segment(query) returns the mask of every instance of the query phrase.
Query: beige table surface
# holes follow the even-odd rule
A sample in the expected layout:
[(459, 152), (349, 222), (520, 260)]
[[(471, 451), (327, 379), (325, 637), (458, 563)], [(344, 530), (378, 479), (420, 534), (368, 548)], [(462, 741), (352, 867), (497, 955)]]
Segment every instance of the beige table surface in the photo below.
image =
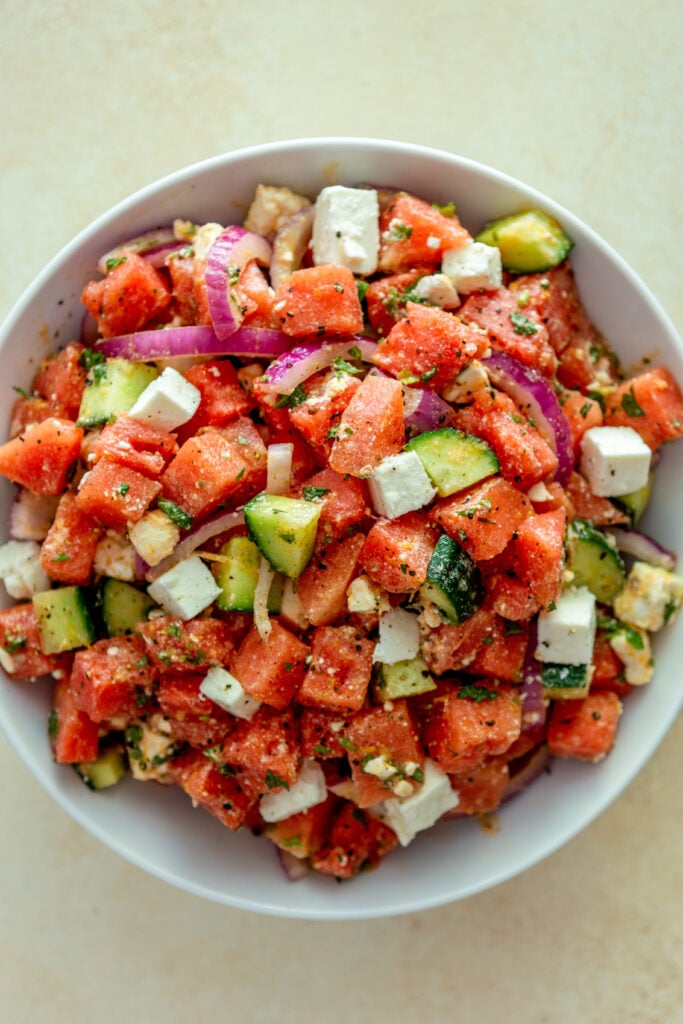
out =
[[(131, 191), (189, 162), (244, 145), (289, 137), (331, 134), (394, 137), (448, 149), (499, 167), (546, 191), (592, 224), (640, 273), (683, 331), (683, 290), (680, 286), (683, 77), (681, 62), (683, 7), (678, 0), (649, 4), (627, 0), (449, 2), (201, 0), (98, 0), (1, 0), (0, 67), (0, 312), (3, 316), (42, 265), (88, 221)], [(683, 893), (683, 806), (680, 781), (683, 723), (680, 719), (642, 774), (601, 818), (565, 848), (515, 880), (458, 904), (386, 921), (328, 924), (269, 919), (208, 903), (168, 887), (118, 858), (72, 823), (44, 794), (3, 738), (0, 745), (0, 1019), (11, 1023), (139, 1021), (360, 1022), (509, 1022), (513, 1024), (660, 1024), (683, 1021), (681, 897)]]

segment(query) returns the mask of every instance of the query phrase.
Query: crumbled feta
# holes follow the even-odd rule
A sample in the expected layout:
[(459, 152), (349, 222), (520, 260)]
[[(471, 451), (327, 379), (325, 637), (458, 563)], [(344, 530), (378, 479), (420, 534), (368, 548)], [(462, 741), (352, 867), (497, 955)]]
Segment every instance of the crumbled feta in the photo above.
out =
[(352, 580), (347, 589), (347, 606), (349, 612), (363, 613), (379, 611), (381, 607), (383, 592), (364, 574)]
[(197, 228), (192, 237), (192, 245), (196, 260), (205, 260), (210, 250), (214, 243), (224, 230), (223, 226), (214, 222), (210, 222), (201, 225)]
[(168, 770), (169, 761), (177, 751), (178, 746), (173, 736), (171, 721), (160, 714), (153, 714), (147, 720), (136, 720), (126, 732), (126, 743), (129, 761), (133, 778), (142, 781), (153, 780), (160, 783), (172, 783), (173, 781)]
[(96, 575), (107, 576), (120, 580), (129, 582), (135, 579), (135, 550), (125, 535), (112, 530), (108, 530), (98, 543), (95, 552), (93, 567)]
[(222, 667), (215, 666), (208, 671), (199, 688), (205, 696), (222, 708), (238, 718), (248, 720), (252, 718), (261, 705), (246, 693), (240, 681)]
[(388, 779), (397, 774), (398, 770), (396, 766), (391, 764), (383, 755), (377, 755), (364, 763), (362, 767), (362, 771), (383, 781)]
[(420, 787), (410, 787), (413, 791), (404, 798), (397, 796), (374, 806), (369, 809), (372, 814), (384, 821), (394, 830), (402, 846), (407, 846), (417, 833), (433, 826), (446, 812), (455, 808), (459, 802), (458, 794), (453, 790), (448, 776), (428, 758), (424, 765), (424, 781)]
[(166, 514), (158, 508), (147, 513), (136, 523), (131, 525), (128, 530), (128, 536), (134, 548), (140, 556), (148, 565), (153, 566), (158, 564), (174, 550), (180, 538), (180, 529)]
[(380, 617), (379, 624), (379, 639), (373, 651), (373, 661), (385, 664), (392, 664), (417, 657), (420, 647), (420, 630), (417, 616), (400, 607), (395, 607)]
[(189, 421), (197, 410), (201, 401), (201, 392), (180, 373), (171, 367), (166, 367), (160, 376), (151, 382), (140, 395), (129, 412), (130, 416), (145, 422), (162, 431), (170, 431)]
[(580, 468), (595, 495), (606, 497), (625, 495), (638, 490), (647, 484), (650, 468), (652, 451), (633, 428), (626, 426), (603, 426), (590, 428), (582, 437)]
[(683, 602), (683, 577), (667, 570), (641, 562), (634, 562), (625, 585), (615, 599), (613, 605), (615, 615), (622, 621), (630, 625), (649, 631), (656, 631), (672, 621), (676, 616)]
[(476, 392), (488, 386), (489, 380), (486, 370), (482, 363), (474, 359), (470, 364), (463, 368), (450, 385), (440, 393), (448, 401), (454, 403), (464, 403), (470, 400)]
[(322, 190), (318, 196), (315, 205), (312, 240), (313, 261), (316, 265), (333, 264), (344, 266), (356, 274), (366, 275), (376, 272), (379, 248), (379, 206), (377, 192), (372, 189), (359, 189), (342, 186), (330, 186)]
[(390, 519), (396, 518), (408, 512), (422, 508), (434, 498), (437, 492), (426, 472), (418, 455), (412, 451), (405, 451), (384, 458), (374, 470), (368, 481), (371, 498), (376, 511), (380, 515)]
[(617, 630), (610, 637), (609, 642), (611, 647), (624, 664), (624, 677), (627, 682), (633, 685), (640, 685), (648, 683), (654, 674), (654, 664), (649, 636), (645, 631), (632, 627)]
[(502, 263), (499, 248), (470, 240), (466, 245), (444, 251), (442, 259), (442, 272), (449, 277), (459, 294), (468, 294), (480, 290), (495, 290), (502, 286)]
[(448, 276), (444, 274), (431, 274), (419, 278), (412, 289), (413, 294), (420, 300), (445, 309), (457, 308), (460, 304), (460, 300), (457, 292)]
[(276, 822), (289, 817), (294, 814), (305, 811), (327, 800), (327, 785), (325, 776), (320, 766), (314, 761), (306, 761), (298, 779), (289, 789), (283, 789), (264, 795), (261, 799), (259, 807), (262, 818), (267, 822)]
[(533, 485), (527, 492), (527, 497), (533, 502), (540, 503), (552, 500), (552, 495), (545, 483), (541, 481)]
[(179, 563), (163, 574), (148, 587), (148, 594), (171, 615), (186, 620), (192, 618), (211, 604), (221, 592), (212, 574), (199, 556), (193, 555)]
[(27, 540), (10, 540), (0, 547), (0, 574), (8, 594), (18, 600), (31, 598), (33, 594), (51, 589), (51, 581), (42, 568), (40, 558), (41, 546), (37, 541)]
[(585, 587), (567, 589), (558, 598), (553, 609), (541, 612), (538, 618), (537, 633), (538, 639), (535, 657), (542, 662), (575, 665), (591, 664), (597, 621), (595, 596)]
[(293, 192), (288, 186), (271, 186), (260, 184), (256, 187), (255, 196), (250, 206), (243, 226), (248, 230), (263, 235), (272, 239), (284, 222), (300, 210), (311, 205), (309, 199)]

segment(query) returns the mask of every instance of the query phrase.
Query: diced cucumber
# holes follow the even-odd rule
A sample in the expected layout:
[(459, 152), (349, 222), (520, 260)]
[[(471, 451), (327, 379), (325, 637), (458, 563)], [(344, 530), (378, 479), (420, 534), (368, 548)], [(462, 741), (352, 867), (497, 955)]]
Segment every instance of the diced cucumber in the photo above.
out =
[(112, 578), (106, 578), (102, 583), (100, 591), (101, 610), (105, 629), (110, 637), (134, 632), (138, 624), (148, 620), (150, 611), (158, 607), (152, 598), (145, 592), (128, 583)]
[(573, 247), (573, 243), (556, 220), (540, 210), (532, 209), (493, 220), (476, 236), (476, 240), (500, 249), (503, 268), (520, 273), (542, 272), (556, 266), (564, 260)]
[(428, 475), (437, 489), (439, 496), (446, 497), (498, 472), (499, 464), (497, 457), (485, 442), (479, 438), (450, 427), (423, 433), (410, 440), (405, 447), (418, 455)]
[(121, 746), (111, 746), (100, 754), (94, 762), (85, 762), (73, 765), (75, 770), (85, 784), (91, 789), (97, 791), (113, 786), (121, 780), (126, 773), (126, 764)]
[(245, 519), (253, 539), (261, 552), (275, 570), (292, 579), (297, 579), (306, 567), (312, 555), (321, 507), (317, 503), (278, 495), (262, 493), (249, 501), (244, 508)]
[(448, 534), (442, 534), (437, 543), (427, 569), (427, 580), (420, 589), (420, 593), (438, 607), (449, 621), (456, 624), (465, 621), (475, 612), (482, 598), (483, 590), (480, 571), (467, 553)]
[(78, 586), (66, 586), (36, 594), (32, 598), (34, 609), (36, 614), (41, 648), (44, 654), (56, 654), (91, 644), (95, 638), (95, 631), (87, 600), (85, 588)]
[(614, 543), (601, 531), (587, 522), (576, 518), (568, 526), (566, 543), (567, 557), (566, 566), (573, 574), (571, 582), (574, 587), (587, 587), (601, 603), (610, 604), (624, 586), (626, 575), (623, 561)]
[[(246, 537), (234, 536), (221, 549), (220, 554), (227, 560), (220, 563), (220, 567), (216, 575), (216, 580), (222, 591), (216, 601), (217, 606), (223, 611), (253, 611), (254, 597), (262, 554), (257, 545)], [(276, 614), (280, 611), (284, 581), (279, 574), (273, 578), (268, 597), (268, 612)]]
[(374, 688), (375, 697), (379, 702), (407, 697), (428, 692), (436, 688), (434, 680), (422, 658), (417, 657), (412, 659), (389, 664), (381, 664), (378, 668), (377, 681)]
[(612, 501), (626, 512), (630, 519), (632, 527), (638, 524), (648, 505), (651, 497), (653, 478), (653, 474), (650, 473), (648, 481), (646, 485), (638, 490), (629, 494), (619, 496), (612, 499)]
[(159, 372), (156, 367), (142, 363), (134, 363), (124, 359), (113, 358), (93, 366), (89, 372), (79, 411), (77, 422), (79, 426), (90, 429), (106, 423), (110, 418), (121, 412), (126, 412), (132, 407), (139, 396), (152, 381), (158, 377)]
[(582, 698), (588, 695), (592, 673), (592, 666), (545, 663), (542, 669), (542, 680), (543, 696), (552, 699), (575, 699)]

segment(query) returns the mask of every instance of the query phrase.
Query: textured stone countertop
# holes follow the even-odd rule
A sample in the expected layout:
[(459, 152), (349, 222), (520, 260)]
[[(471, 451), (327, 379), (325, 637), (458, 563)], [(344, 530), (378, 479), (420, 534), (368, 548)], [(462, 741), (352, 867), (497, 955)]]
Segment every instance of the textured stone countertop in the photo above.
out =
[[(504, 0), (480, 7), (457, 0), (329, 4), (305, 0), (282, 2), (106, 0), (96, 4), (4, 0), (0, 41), (0, 224), (3, 236), (0, 311), (2, 317), (46, 261), (91, 219), (140, 186), (197, 159), (258, 142), (313, 135), (357, 135), (404, 139), (461, 153), (524, 179), (576, 212), (617, 248), (657, 295), (679, 330), (683, 330), (681, 167), (683, 163), (683, 7), (675, 0), (661, 0), (656, 8), (635, 1)], [(120, 859), (70, 820), (40, 788), (3, 737), (0, 741), (0, 998), (6, 1024), (136, 1021), (360, 1022), (471, 1021), (488, 1024), (674, 1024), (683, 1020), (683, 811), (681, 778), (683, 722), (680, 718), (647, 766), (609, 810), (567, 846), (518, 878), (452, 906), (383, 921), (331, 924), (270, 919), (202, 901), (162, 883)]]

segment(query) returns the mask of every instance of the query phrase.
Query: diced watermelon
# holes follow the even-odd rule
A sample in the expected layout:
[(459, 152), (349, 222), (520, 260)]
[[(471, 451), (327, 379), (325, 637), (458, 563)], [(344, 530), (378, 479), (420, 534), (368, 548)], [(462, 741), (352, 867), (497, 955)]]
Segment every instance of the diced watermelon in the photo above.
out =
[(237, 282), (234, 286), (238, 304), (243, 313), (243, 323), (248, 326), (255, 327), (276, 328), (278, 324), (277, 316), (273, 309), (275, 301), (275, 292), (268, 282), (263, 272), (255, 260), (249, 260), (244, 266)]
[(339, 801), (331, 793), (327, 799), (306, 811), (295, 814), (285, 819), (268, 825), (264, 834), (280, 848), (300, 859), (310, 857), (318, 853), (327, 840), (333, 815)]
[(132, 635), (99, 640), (87, 649), (76, 651), (70, 683), (75, 705), (94, 721), (127, 720), (138, 716), (151, 698), (157, 675), (156, 668), (147, 656), (144, 642), (140, 637)]
[(56, 763), (70, 764), (95, 761), (98, 755), (99, 725), (92, 721), (85, 712), (77, 707), (74, 694), (67, 679), (58, 681), (54, 689), (50, 727), (54, 756)]
[(410, 593), (418, 590), (426, 580), (427, 568), (440, 534), (440, 529), (430, 521), (425, 513), (411, 512), (392, 520), (379, 519), (368, 533), (359, 557), (359, 561), (365, 572), (383, 588), (392, 593)]
[(346, 756), (346, 752), (340, 741), (347, 723), (344, 717), (317, 707), (302, 707), (299, 718), (301, 731), (301, 748), (302, 756), (319, 759), (342, 758)]
[(479, 815), (491, 813), (499, 806), (509, 779), (509, 768), (505, 760), (493, 758), (467, 771), (451, 775), (451, 785), (459, 797), (459, 802), (455, 810), (458, 814)]
[(232, 629), (229, 624), (221, 620), (205, 617), (184, 621), (168, 616), (163, 616), (138, 624), (137, 630), (145, 642), (147, 653), (159, 671), (165, 673), (206, 671), (213, 666), (227, 666), (234, 656), (235, 648)]
[(487, 637), (491, 635), (494, 629), (495, 615), (490, 609), (480, 607), (468, 619), (457, 625), (445, 624), (432, 628), (422, 640), (422, 653), (429, 670), (438, 676), (448, 672), (466, 669)]
[(47, 655), (42, 652), (34, 604), (30, 601), (0, 610), (0, 660), (4, 671), (11, 678), (30, 681), (56, 671), (65, 674), (70, 662), (68, 655)]
[(507, 686), (491, 687), (487, 679), (480, 683), (465, 685), (446, 695), (425, 726), (424, 739), (432, 759), (447, 773), (459, 773), (484, 764), (488, 757), (503, 754), (519, 736), (521, 731), (521, 703), (517, 689)]
[(346, 590), (356, 573), (356, 566), (366, 538), (361, 532), (339, 541), (333, 541), (320, 550), (313, 558), (297, 581), (297, 592), (307, 619), (314, 626), (328, 626), (345, 613), (347, 607)]
[(382, 369), (401, 379), (406, 384), (419, 384), (440, 392), (450, 385), (463, 368), (484, 353), (488, 344), (486, 335), (461, 321), (458, 317), (439, 308), (410, 302), (406, 305), (406, 316), (396, 323), (385, 340), (381, 342), (374, 356), (375, 363)]
[(563, 414), (566, 418), (570, 428), (575, 455), (580, 455), (580, 442), (586, 431), (596, 426), (601, 426), (603, 422), (603, 414), (599, 402), (586, 396), (577, 390), (568, 390), (559, 396)]
[(579, 518), (597, 527), (624, 524), (629, 524), (628, 514), (619, 509), (607, 498), (593, 494), (589, 484), (582, 475), (573, 471), (567, 484), (566, 495), (571, 505), (570, 518)]
[(223, 427), (235, 420), (246, 415), (252, 407), (252, 403), (240, 385), (234, 368), (229, 360), (214, 360), (192, 366), (183, 375), (201, 394), (200, 405), (192, 418), (178, 429), (178, 436), (181, 444), (194, 435), (203, 427)]
[(329, 461), (330, 467), (339, 473), (347, 473), (357, 477), (366, 477), (386, 457), (401, 451), (405, 442), (405, 435), (402, 387), (399, 381), (390, 378), (368, 375), (357, 390), (343, 413), (337, 429)]
[(100, 281), (91, 281), (84, 287), (80, 300), (97, 322), (100, 334), (106, 338), (137, 331), (159, 316), (171, 302), (171, 293), (161, 273), (139, 256), (131, 252), (122, 252), (119, 263)]
[(467, 666), (467, 671), (475, 675), (488, 676), (507, 682), (520, 683), (528, 642), (527, 630), (511, 630), (500, 617), (495, 617), (478, 647), (472, 660)]
[(624, 681), (624, 666), (621, 660), (614, 651), (609, 641), (609, 634), (598, 628), (594, 644), (592, 661), (593, 669), (590, 685), (591, 692), (602, 690), (611, 690), (621, 697), (627, 696), (633, 689), (633, 685)]
[(180, 253), (175, 253), (168, 259), (167, 266), (171, 281), (171, 290), (173, 302), (172, 308), (175, 315), (184, 324), (192, 325), (202, 322), (198, 316), (197, 300), (195, 282), (195, 261), (193, 255), (187, 255), (182, 249)]
[(526, 584), (534, 597), (538, 600), (542, 607), (546, 608), (557, 599), (562, 588), (562, 581), (564, 566), (564, 542), (566, 527), (566, 514), (563, 508), (551, 512), (539, 514), (524, 521), (519, 527), (511, 548), (516, 576)]
[(334, 712), (357, 711), (363, 706), (372, 673), (372, 657), (374, 645), (349, 624), (336, 627), (326, 626), (314, 630), (311, 641), (311, 658), (302, 684), (297, 695), (297, 701), (304, 705)]
[(647, 444), (654, 449), (683, 435), (683, 393), (669, 370), (663, 366), (646, 370), (633, 378), (622, 383), (606, 399), (605, 425), (616, 426), (629, 426), (636, 430)]
[(493, 478), (437, 503), (430, 514), (443, 528), (476, 561), (491, 558), (500, 553), (510, 540), (518, 527), (533, 511), (529, 499), (509, 482), (501, 478)]
[(239, 444), (234, 444), (220, 432), (214, 429), (209, 430), (186, 441), (163, 474), (162, 481), (164, 496), (173, 501), (183, 509), (194, 519), (204, 518), (221, 504), (229, 500), (237, 491), (243, 478), (247, 475), (248, 463), (239, 450)]
[(292, 337), (336, 335), (351, 335), (361, 332), (363, 327), (363, 315), (354, 278), (350, 270), (337, 265), (327, 264), (294, 271), (278, 288), (273, 308), (282, 331)]
[(366, 484), (357, 478), (343, 475), (330, 468), (326, 468), (306, 479), (296, 491), (293, 496), (319, 501), (321, 506), (318, 534), (324, 543), (340, 538), (370, 514)]
[(361, 385), (356, 377), (342, 372), (338, 375), (321, 375), (307, 382), (307, 398), (299, 404), (289, 409), (289, 416), (292, 423), (308, 444), (314, 446), (319, 453), (327, 459), (331, 451), (333, 439), (338, 429), (342, 414)]
[(398, 841), (394, 832), (386, 825), (348, 802), (344, 802), (332, 825), (328, 842), (312, 859), (312, 867), (319, 872), (341, 879), (347, 879), (355, 876), (361, 871), (376, 867), (381, 858), (397, 846)]
[(398, 273), (420, 266), (433, 268), (439, 265), (444, 251), (464, 246), (471, 237), (454, 214), (449, 217), (427, 202), (407, 192), (398, 192), (382, 212), (380, 218), (380, 238), (379, 269), (386, 273)]
[(386, 337), (399, 319), (406, 315), (406, 302), (415, 300), (410, 288), (420, 277), (433, 272), (433, 268), (427, 267), (400, 274), (384, 277), (370, 283), (366, 292), (365, 299), (369, 322), (378, 335)]
[(101, 524), (79, 508), (75, 496), (70, 492), (66, 492), (60, 499), (55, 516), (41, 548), (41, 564), (44, 571), (52, 580), (69, 585), (84, 585), (89, 582), (96, 550), (103, 528)]
[[(351, 768), (357, 803), (361, 807), (368, 807), (393, 795), (392, 783), (398, 781), (393, 776), (385, 781), (364, 770), (370, 759), (382, 757), (398, 769), (399, 778), (404, 774), (406, 765), (421, 769), (424, 763), (424, 749), (419, 740), (417, 728), (404, 698), (385, 705), (357, 712), (351, 720), (345, 735), (345, 743)], [(412, 786), (420, 784), (416, 779)], [(410, 777), (415, 773), (411, 769)]]
[(498, 615), (513, 622), (526, 622), (541, 610), (541, 604), (532, 593), (528, 582), (504, 572), (490, 574), (486, 581), (487, 596), (491, 606)]
[(222, 774), (220, 768), (201, 751), (189, 751), (175, 758), (170, 765), (170, 774), (192, 799), (194, 803), (200, 805), (230, 829), (236, 830), (245, 824), (249, 810), (255, 802), (255, 797), (250, 792), (246, 791), (242, 780), (238, 777)]
[(10, 418), (9, 437), (14, 438), (23, 433), (31, 426), (52, 418), (63, 419), (69, 419), (67, 407), (60, 400), (48, 400), (39, 396), (25, 397), (20, 396), (13, 402)]
[(221, 759), (224, 763), (244, 768), (251, 782), (262, 793), (293, 785), (299, 776), (301, 764), (301, 754), (296, 720), (291, 709), (280, 711), (262, 706), (250, 721), (240, 720), (222, 745)]
[(33, 390), (48, 401), (59, 402), (65, 407), (66, 418), (75, 420), (78, 414), (85, 385), (87, 372), (81, 361), (84, 346), (72, 340), (63, 348), (43, 359), (32, 383)]
[(170, 719), (173, 737), (180, 743), (186, 742), (195, 747), (205, 748), (221, 742), (228, 736), (236, 720), (224, 710), (206, 698), (199, 689), (205, 675), (191, 672), (176, 673), (161, 676), (157, 691), (158, 702), (165, 715)]
[(457, 313), (465, 323), (478, 326), (485, 329), (489, 343), (493, 349), (513, 356), (525, 365), (533, 368), (550, 377), (555, 370), (557, 361), (553, 350), (549, 342), (548, 333), (542, 321), (531, 307), (519, 308), (518, 297), (504, 287), (493, 292), (476, 292), (470, 295)]
[(264, 489), (267, 478), (267, 453), (266, 446), (254, 422), (249, 417), (241, 417), (221, 428), (220, 433), (233, 447), (246, 466), (246, 470), (231, 498), (233, 505), (239, 506)]
[(105, 425), (101, 432), (89, 446), (90, 463), (95, 464), (101, 459), (124, 465), (151, 478), (157, 478), (177, 450), (176, 435), (155, 428), (126, 414), (119, 414), (113, 423)]
[(556, 756), (594, 762), (602, 760), (613, 746), (622, 706), (620, 699), (614, 691), (598, 691), (581, 700), (564, 700), (555, 702), (551, 713), (547, 736), (549, 751)]
[(60, 494), (66, 487), (69, 471), (79, 455), (84, 431), (71, 421), (57, 418), (49, 418), (32, 426), (23, 433), (0, 446), (0, 474), (37, 494), (52, 495)]
[(118, 463), (101, 460), (82, 479), (76, 498), (76, 504), (80, 510), (110, 528), (118, 532), (123, 532), (129, 524), (140, 520), (151, 503), (157, 498), (161, 491), (161, 484), (132, 469)]
[(267, 640), (263, 640), (254, 626), (242, 643), (232, 664), (231, 671), (242, 684), (247, 693), (257, 701), (268, 704), (275, 708), (282, 709), (288, 706), (303, 680), (309, 648), (292, 633), (276, 621), (271, 619), (271, 631)]

